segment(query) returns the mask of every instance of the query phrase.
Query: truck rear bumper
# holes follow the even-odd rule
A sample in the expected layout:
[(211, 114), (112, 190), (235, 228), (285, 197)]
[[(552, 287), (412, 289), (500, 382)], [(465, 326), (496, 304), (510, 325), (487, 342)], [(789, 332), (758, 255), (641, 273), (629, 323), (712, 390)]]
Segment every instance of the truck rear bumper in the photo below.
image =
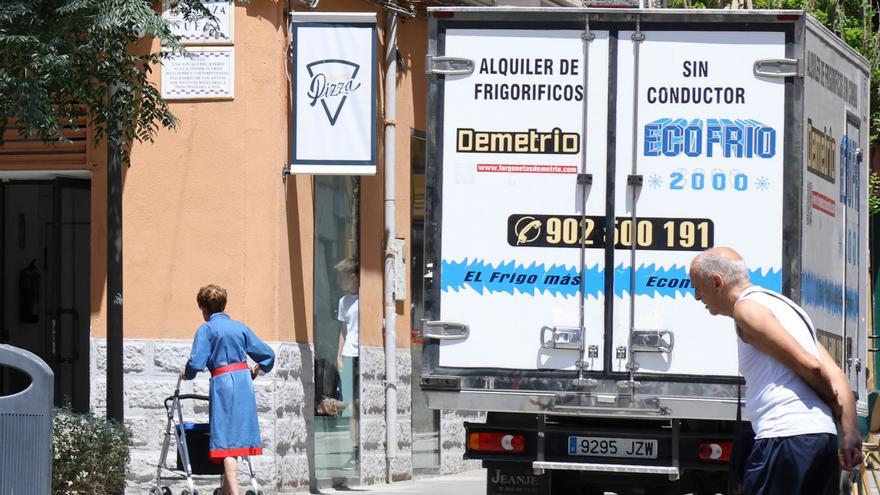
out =
[(657, 396), (636, 394), (634, 401), (622, 396), (584, 393), (493, 390), (480, 390), (464, 389), (459, 391), (427, 391), (429, 408), (436, 409), (474, 411), (492, 411), (506, 413), (529, 413), (587, 417), (621, 417), (643, 419), (657, 419), (674, 418), (678, 419), (734, 421), (736, 417), (737, 397), (713, 398), (678, 396)]

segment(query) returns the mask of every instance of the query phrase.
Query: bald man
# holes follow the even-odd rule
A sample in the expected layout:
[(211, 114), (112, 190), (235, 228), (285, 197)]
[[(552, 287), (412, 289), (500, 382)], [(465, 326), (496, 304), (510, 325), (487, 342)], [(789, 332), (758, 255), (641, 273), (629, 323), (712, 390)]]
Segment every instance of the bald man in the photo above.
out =
[[(739, 369), (746, 382), (745, 409), (752, 423), (756, 440), (746, 462), (742, 482), (744, 495), (838, 494), (839, 467), (849, 469), (862, 463), (861, 438), (856, 421), (855, 402), (846, 377), (825, 349), (817, 342), (814, 327), (805, 312), (792, 301), (779, 294), (751, 284), (745, 262), (737, 252), (727, 247), (718, 247), (701, 253), (692, 260), (689, 273), (696, 297), (711, 314), (734, 318), (738, 338)], [(840, 426), (839, 450), (835, 419)]]

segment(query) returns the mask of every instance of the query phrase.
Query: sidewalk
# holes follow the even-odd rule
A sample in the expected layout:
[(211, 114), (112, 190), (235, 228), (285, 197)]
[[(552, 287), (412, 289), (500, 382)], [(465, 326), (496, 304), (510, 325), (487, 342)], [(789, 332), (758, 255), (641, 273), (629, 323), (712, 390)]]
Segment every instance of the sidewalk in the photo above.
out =
[(366, 493), (379, 495), (384, 494), (391, 494), (446, 495), (450, 494), (461, 495), (481, 495), (486, 493), (486, 472), (484, 468), (454, 475), (442, 476), (385, 484), (344, 488), (327, 488), (319, 490), (321, 494), (339, 494)]

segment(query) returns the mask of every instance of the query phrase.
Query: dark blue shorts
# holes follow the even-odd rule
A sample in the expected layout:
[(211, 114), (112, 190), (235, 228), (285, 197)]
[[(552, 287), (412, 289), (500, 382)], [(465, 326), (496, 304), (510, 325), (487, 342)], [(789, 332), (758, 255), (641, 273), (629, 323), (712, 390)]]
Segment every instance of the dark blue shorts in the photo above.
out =
[(742, 495), (837, 495), (840, 471), (837, 459), (838, 440), (836, 435), (826, 434), (811, 434), (788, 437), (757, 439), (746, 463)]

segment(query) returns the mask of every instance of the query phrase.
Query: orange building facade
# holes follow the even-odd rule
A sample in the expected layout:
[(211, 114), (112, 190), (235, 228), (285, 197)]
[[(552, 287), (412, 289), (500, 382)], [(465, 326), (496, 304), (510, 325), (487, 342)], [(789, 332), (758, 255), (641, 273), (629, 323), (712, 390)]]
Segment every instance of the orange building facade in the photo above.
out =
[[(254, 1), (234, 6), (234, 98), (168, 101), (179, 122), (177, 130), (160, 130), (153, 143), (134, 143), (124, 177), (123, 208), (124, 407), (126, 421), (133, 433), (128, 493), (145, 493), (156, 484), (156, 467), (165, 428), (164, 398), (172, 394), (177, 374), (186, 361), (194, 333), (202, 321), (194, 296), (206, 283), (220, 284), (229, 292), (228, 314), (248, 325), (277, 351), (276, 369), (255, 381), (265, 455), (255, 459), (258, 479), (266, 493), (290, 493), (328, 485), (372, 484), (464, 470), (462, 416), (428, 409), (418, 387), (418, 328), (424, 183), (427, 26), (425, 18), (397, 18), (396, 116), (387, 120), (383, 113), (388, 11), (367, 0), (325, 0), (312, 10), (297, 2)], [(56, 373), (56, 397), (78, 409), (106, 413), (107, 259), (107, 149), (93, 148), (87, 131), (69, 133), (74, 144), (51, 148), (19, 138), (11, 128), (0, 154), (2, 221), (3, 327), (0, 340), (29, 349), (48, 360)], [(377, 120), (378, 152), (377, 174), (361, 176), (283, 175), (289, 160), (292, 135), (289, 8), (296, 12), (375, 12), (378, 42)], [(387, 425), (384, 336), (385, 194), (385, 147), (395, 149), (395, 237), (403, 242), (406, 292), (395, 304), (397, 360), (397, 417), (394, 425)], [(359, 306), (359, 354), (353, 379), (335, 367), (336, 350), (342, 343), (337, 301), (354, 289), (338, 280), (340, 260), (359, 262), (357, 297)], [(184, 405), (184, 413), (196, 421), (208, 419), (205, 405)], [(206, 394), (209, 379), (201, 375), (182, 390)], [(397, 428), (397, 449), (385, 449), (387, 427)], [(397, 127), (394, 143), (383, 140), (386, 125)], [(162, 68), (155, 68), (152, 82), (161, 86)], [(38, 282), (38, 289), (24, 290), (27, 280)], [(159, 41), (143, 40), (156, 50)]]

